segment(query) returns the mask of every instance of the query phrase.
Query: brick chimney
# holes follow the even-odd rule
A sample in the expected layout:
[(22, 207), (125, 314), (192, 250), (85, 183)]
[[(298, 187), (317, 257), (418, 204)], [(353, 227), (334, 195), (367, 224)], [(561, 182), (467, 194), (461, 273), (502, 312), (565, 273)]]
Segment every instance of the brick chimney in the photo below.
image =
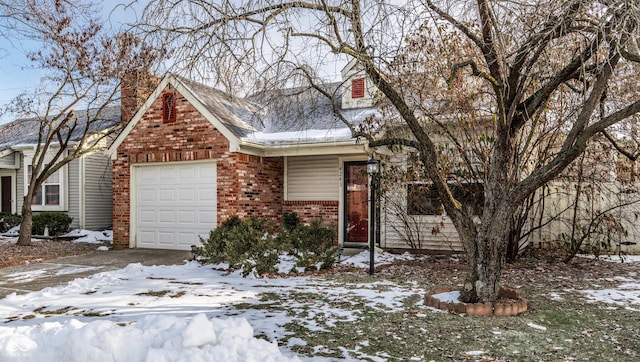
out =
[(133, 116), (154, 90), (162, 78), (151, 75), (148, 71), (139, 70), (130, 72), (124, 75), (121, 81), (121, 116), (123, 121), (126, 122), (130, 121)]

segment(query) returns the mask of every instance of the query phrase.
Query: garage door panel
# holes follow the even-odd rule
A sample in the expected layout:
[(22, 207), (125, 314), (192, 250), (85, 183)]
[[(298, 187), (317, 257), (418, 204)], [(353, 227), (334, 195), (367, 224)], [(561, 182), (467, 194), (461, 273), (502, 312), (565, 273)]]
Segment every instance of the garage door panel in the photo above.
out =
[(161, 201), (173, 201), (175, 198), (175, 190), (166, 188), (163, 188), (159, 190), (158, 200)]
[(167, 223), (171, 224), (175, 223), (175, 212), (171, 210), (172, 211), (160, 211), (159, 214), (158, 222), (162, 224), (166, 224)]
[(204, 187), (201, 187), (198, 191), (198, 199), (205, 201), (213, 201), (215, 202), (217, 196), (215, 187), (212, 187), (208, 185)]
[(175, 233), (171, 231), (158, 231), (157, 234), (158, 241), (160, 245), (170, 246), (174, 244), (175, 244)]
[(198, 172), (196, 167), (183, 167), (180, 172), (179, 178), (185, 180), (191, 180), (199, 178)]
[(212, 229), (214, 225), (215, 227), (216, 219), (216, 212), (214, 211), (200, 211), (198, 214), (198, 219), (199, 223), (206, 225), (210, 225)]
[(143, 201), (155, 201), (156, 199), (156, 190), (143, 188), (143, 189), (140, 190), (140, 199)]
[(160, 180), (174, 180), (176, 177), (176, 168), (172, 167), (162, 167), (158, 172), (159, 181)]
[(139, 214), (139, 221), (143, 223), (155, 223), (156, 221), (156, 212), (153, 210), (141, 210)]
[(188, 224), (192, 225), (196, 224), (195, 211), (189, 210), (183, 210), (178, 212), (178, 219), (180, 224)]
[(190, 245), (199, 245), (199, 239), (196, 234), (192, 233), (178, 233), (178, 237), (179, 243), (182, 246), (188, 246), (190, 250)]
[(190, 250), (191, 245), (200, 245), (200, 236), (207, 237), (211, 229), (215, 228), (216, 222), (217, 199), (216, 194), (216, 174), (215, 163), (180, 164), (141, 166), (136, 168), (136, 238), (137, 247)]
[(195, 188), (183, 188), (179, 190), (179, 195), (178, 200), (181, 201), (192, 201), (196, 200), (196, 192)]

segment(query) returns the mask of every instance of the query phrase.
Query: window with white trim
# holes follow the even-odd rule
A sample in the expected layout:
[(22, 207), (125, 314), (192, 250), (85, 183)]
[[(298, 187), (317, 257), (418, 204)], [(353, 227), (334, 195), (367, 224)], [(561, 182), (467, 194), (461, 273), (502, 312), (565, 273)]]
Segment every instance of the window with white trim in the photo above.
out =
[[(48, 177), (35, 191), (31, 201), (33, 211), (66, 211), (66, 173), (67, 165), (65, 165)], [(26, 195), (32, 178), (33, 168), (31, 162), (33, 155), (26, 151), (24, 154), (25, 170), (24, 191)], [(45, 163), (49, 162), (50, 157), (45, 157)]]
[[(44, 181), (40, 187), (36, 190), (32, 199), (32, 206), (36, 205), (41, 206), (56, 206), (60, 205), (61, 194), (60, 193), (61, 189), (60, 180), (60, 172), (56, 171)], [(30, 164), (28, 167), (28, 180), (31, 180), (32, 176), (32, 167)]]

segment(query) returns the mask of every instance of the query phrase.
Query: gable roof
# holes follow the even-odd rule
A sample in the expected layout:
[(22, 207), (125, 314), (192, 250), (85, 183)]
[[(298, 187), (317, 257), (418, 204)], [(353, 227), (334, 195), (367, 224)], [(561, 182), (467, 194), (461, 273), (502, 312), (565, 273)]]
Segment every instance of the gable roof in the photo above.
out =
[[(41, 120), (38, 118), (25, 118), (14, 120), (15, 121), (0, 126), (0, 152), (12, 150), (15, 147), (36, 145), (38, 141), (39, 132)], [(89, 132), (97, 132), (105, 130), (115, 126), (121, 122), (120, 110), (120, 106), (109, 106), (101, 110), (98, 119), (96, 117), (98, 110), (94, 109), (75, 112), (77, 122), (77, 126), (71, 134), (70, 141), (77, 141), (81, 139), (84, 133), (84, 128), (90, 120)]]
[[(232, 150), (250, 153), (266, 154), (269, 148), (285, 148), (292, 145), (299, 147), (303, 144), (317, 146), (321, 144), (339, 144), (353, 146), (355, 142), (349, 129), (334, 114), (332, 101), (316, 90), (307, 88), (294, 88), (261, 93), (245, 98), (235, 97), (216, 89), (168, 72), (150, 96), (132, 118), (109, 149), (113, 158), (119, 146), (167, 86), (171, 86), (190, 102), (205, 118), (229, 140)], [(373, 109), (350, 109), (340, 112), (351, 122), (358, 124), (377, 111)], [(328, 91), (335, 94), (335, 99), (339, 107), (341, 98), (339, 83), (327, 84)], [(358, 145), (359, 152), (363, 151), (362, 145)]]

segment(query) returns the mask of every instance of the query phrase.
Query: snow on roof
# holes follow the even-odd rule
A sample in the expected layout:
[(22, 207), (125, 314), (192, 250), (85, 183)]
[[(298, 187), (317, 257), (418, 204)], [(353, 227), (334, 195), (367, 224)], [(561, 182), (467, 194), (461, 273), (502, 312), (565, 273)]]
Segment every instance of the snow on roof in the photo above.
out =
[(258, 143), (269, 144), (300, 143), (316, 142), (339, 141), (348, 140), (352, 138), (350, 129), (345, 127), (346, 128), (334, 129), (324, 129), (318, 130), (314, 129), (297, 131), (268, 133), (260, 132), (255, 132), (250, 134), (243, 138), (245, 140)]
[(310, 142), (343, 141), (352, 139), (350, 130), (335, 113), (334, 102), (345, 119), (353, 125), (361, 124), (365, 119), (373, 115), (380, 116), (379, 112), (373, 108), (351, 109), (341, 109), (341, 98), (339, 82), (325, 85), (327, 93), (332, 94), (334, 99), (328, 98), (316, 89), (308, 87), (282, 89), (259, 93), (246, 98), (235, 97), (216, 89), (182, 77), (175, 77), (206, 107), (208, 111), (222, 122), (234, 135), (243, 140), (266, 145), (285, 144), (300, 142)]

